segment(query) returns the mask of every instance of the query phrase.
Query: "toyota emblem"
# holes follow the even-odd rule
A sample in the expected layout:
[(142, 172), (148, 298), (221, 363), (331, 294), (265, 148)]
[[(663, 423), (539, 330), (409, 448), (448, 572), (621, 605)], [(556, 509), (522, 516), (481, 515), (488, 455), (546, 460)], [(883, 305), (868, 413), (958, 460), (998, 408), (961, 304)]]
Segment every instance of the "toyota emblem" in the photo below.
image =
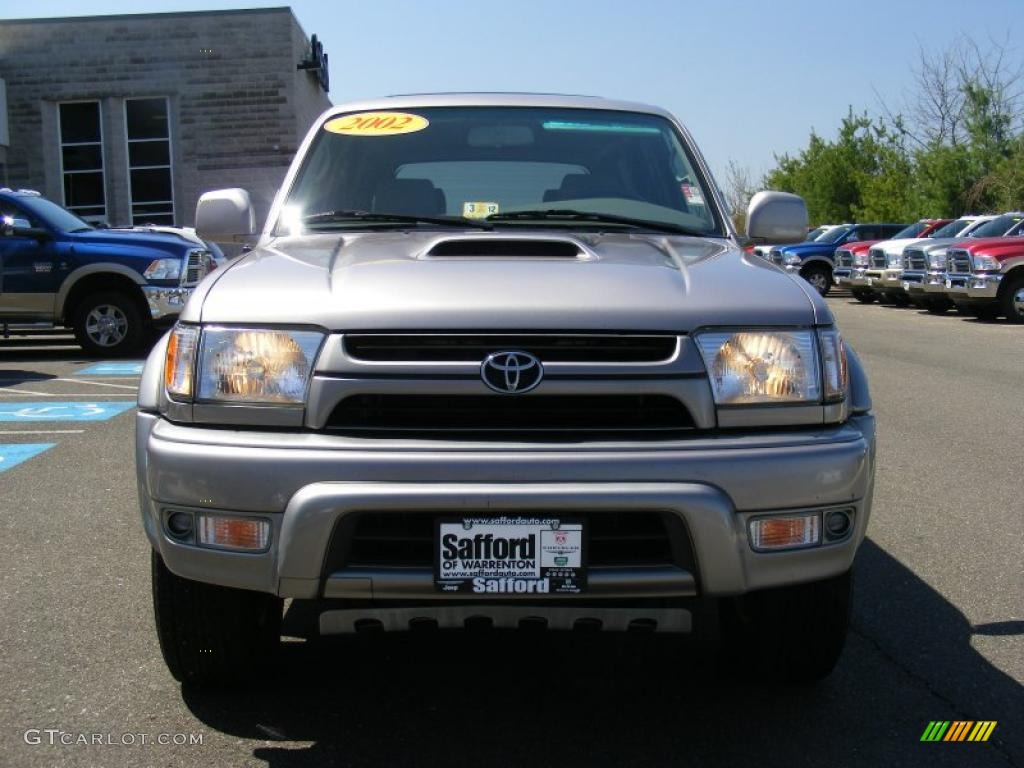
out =
[(531, 390), (539, 385), (543, 377), (543, 367), (539, 359), (529, 353), (520, 351), (500, 351), (488, 355), (481, 365), (481, 377), (486, 386), (496, 392), (504, 394), (520, 394)]

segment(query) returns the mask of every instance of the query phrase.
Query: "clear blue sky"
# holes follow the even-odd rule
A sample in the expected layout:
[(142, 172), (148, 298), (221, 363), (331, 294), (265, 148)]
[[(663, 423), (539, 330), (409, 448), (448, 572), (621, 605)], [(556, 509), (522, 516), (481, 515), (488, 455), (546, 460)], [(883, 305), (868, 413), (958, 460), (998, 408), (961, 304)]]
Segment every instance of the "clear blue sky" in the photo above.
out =
[[(969, 5), (953, 1), (836, 0), (747, 0), (498, 0), (294, 0), (290, 4), (307, 34), (317, 33), (331, 59), (331, 97), (336, 104), (351, 99), (409, 92), (464, 90), (519, 90), (591, 94), (649, 102), (668, 108), (688, 125), (719, 176), (730, 158), (750, 168), (756, 179), (772, 165), (773, 154), (800, 149), (812, 128), (830, 136), (851, 104), (858, 110), (879, 108), (873, 88), (895, 103), (908, 86), (919, 43), (943, 48), (967, 31), (979, 42), (1024, 32), (1022, 0), (981, 0)], [(286, 5), (282, 2), (193, 0), (40, 0), (34, 3), (6, 1), (0, 17), (70, 16)], [(1016, 62), (1024, 55), (1024, 44), (1013, 43)]]

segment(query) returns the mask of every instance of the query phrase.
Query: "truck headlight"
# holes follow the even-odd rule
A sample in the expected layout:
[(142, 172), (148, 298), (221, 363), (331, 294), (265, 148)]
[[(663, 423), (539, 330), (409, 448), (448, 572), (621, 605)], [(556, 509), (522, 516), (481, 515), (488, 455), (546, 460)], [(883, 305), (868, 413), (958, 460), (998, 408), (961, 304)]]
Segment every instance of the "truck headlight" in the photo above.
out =
[(305, 400), (306, 391), (313, 365), (324, 335), (315, 331), (270, 330), (209, 327), (203, 329), (201, 349), (198, 359), (198, 375), (197, 400), (216, 401), (239, 403), (302, 404)]
[(928, 255), (928, 260), (931, 270), (940, 271), (944, 271), (946, 268), (946, 250), (930, 252)]
[(715, 401), (719, 405), (744, 405), (748, 404), (820, 402), (821, 396), (816, 338), (812, 331), (740, 331), (702, 333), (696, 339), (709, 373)]
[(861, 252), (854, 255), (853, 261), (853, 265), (859, 267), (867, 267), (869, 263), (869, 257), (867, 252)]
[(903, 264), (902, 253), (889, 253), (887, 256), (887, 265), (889, 269), (901, 269)]
[(315, 359), (325, 335), (318, 331), (212, 327), (179, 325), (174, 328), (168, 341), (164, 372), (165, 388), (171, 400), (218, 402), (240, 404), (301, 405), (305, 402), (306, 392)]
[(992, 256), (986, 255), (974, 255), (972, 260), (974, 271), (981, 271), (985, 272), (994, 271), (999, 271), (1001, 267), (1000, 262)]
[(142, 273), (149, 280), (179, 280), (181, 275), (182, 259), (164, 258), (152, 261)]
[(785, 264), (790, 265), (798, 265), (802, 263), (801, 257), (797, 254), (787, 254), (784, 258)]

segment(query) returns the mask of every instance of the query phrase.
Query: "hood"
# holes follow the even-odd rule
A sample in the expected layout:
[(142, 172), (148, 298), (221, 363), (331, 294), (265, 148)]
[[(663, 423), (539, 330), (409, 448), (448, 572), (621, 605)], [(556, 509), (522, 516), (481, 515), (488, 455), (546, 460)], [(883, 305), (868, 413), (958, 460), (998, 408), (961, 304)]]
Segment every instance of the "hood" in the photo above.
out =
[(972, 254), (981, 253), (991, 254), (996, 253), (1004, 254), (1009, 253), (1024, 252), (1024, 236), (1012, 236), (1008, 237), (999, 237), (967, 239), (960, 245)]
[[(832, 318), (823, 301), (786, 273), (724, 240), (617, 233), (568, 237), (562, 233), (515, 231), (466, 235), (431, 232), (400, 232), (320, 235), (280, 238), (242, 257), (202, 283), (181, 317), (187, 321), (246, 323), (307, 323), (333, 330), (598, 330), (687, 332), (703, 326), (831, 324)], [(448, 243), (461, 243), (457, 252), (474, 254), (496, 249), (496, 241), (516, 240), (521, 251), (539, 253), (553, 243), (579, 250), (579, 256), (452, 255)]]
[(870, 240), (866, 241), (858, 241), (844, 245), (836, 250), (844, 250), (856, 254), (862, 253), (867, 251), (872, 247), (883, 241), (879, 240)]
[(817, 253), (832, 253), (842, 245), (834, 243), (825, 243), (814, 241), (802, 243), (784, 246), (779, 249), (783, 254), (796, 254), (801, 255)]
[(930, 245), (939, 242), (935, 239), (931, 238), (903, 238), (880, 241), (881, 245), (876, 244), (875, 247), (879, 247), (888, 255), (900, 255), (906, 247), (920, 245)]
[(201, 246), (176, 235), (127, 230), (105, 229), (99, 229), (86, 232), (67, 233), (66, 237), (74, 247), (88, 250), (96, 246), (102, 246), (103, 251), (112, 255), (143, 255), (149, 257), (171, 256), (181, 257), (188, 251)]

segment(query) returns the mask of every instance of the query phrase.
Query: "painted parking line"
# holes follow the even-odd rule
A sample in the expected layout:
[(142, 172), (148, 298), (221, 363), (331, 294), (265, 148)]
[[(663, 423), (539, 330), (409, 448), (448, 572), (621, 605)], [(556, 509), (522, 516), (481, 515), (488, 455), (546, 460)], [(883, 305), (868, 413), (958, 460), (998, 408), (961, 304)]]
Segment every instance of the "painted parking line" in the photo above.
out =
[(10, 402), (0, 405), (0, 422), (31, 422), (54, 421), (69, 422), (92, 421), (104, 421), (135, 407), (134, 401), (123, 402), (103, 401), (81, 402), (65, 402), (43, 401), (41, 402)]
[(77, 371), (77, 375), (104, 376), (124, 376), (141, 375), (145, 361), (119, 361), (117, 362), (103, 362), (97, 363)]
[(23, 443), (19, 444), (0, 444), (0, 473), (5, 471), (54, 447), (55, 443), (44, 443), (34, 444)]

